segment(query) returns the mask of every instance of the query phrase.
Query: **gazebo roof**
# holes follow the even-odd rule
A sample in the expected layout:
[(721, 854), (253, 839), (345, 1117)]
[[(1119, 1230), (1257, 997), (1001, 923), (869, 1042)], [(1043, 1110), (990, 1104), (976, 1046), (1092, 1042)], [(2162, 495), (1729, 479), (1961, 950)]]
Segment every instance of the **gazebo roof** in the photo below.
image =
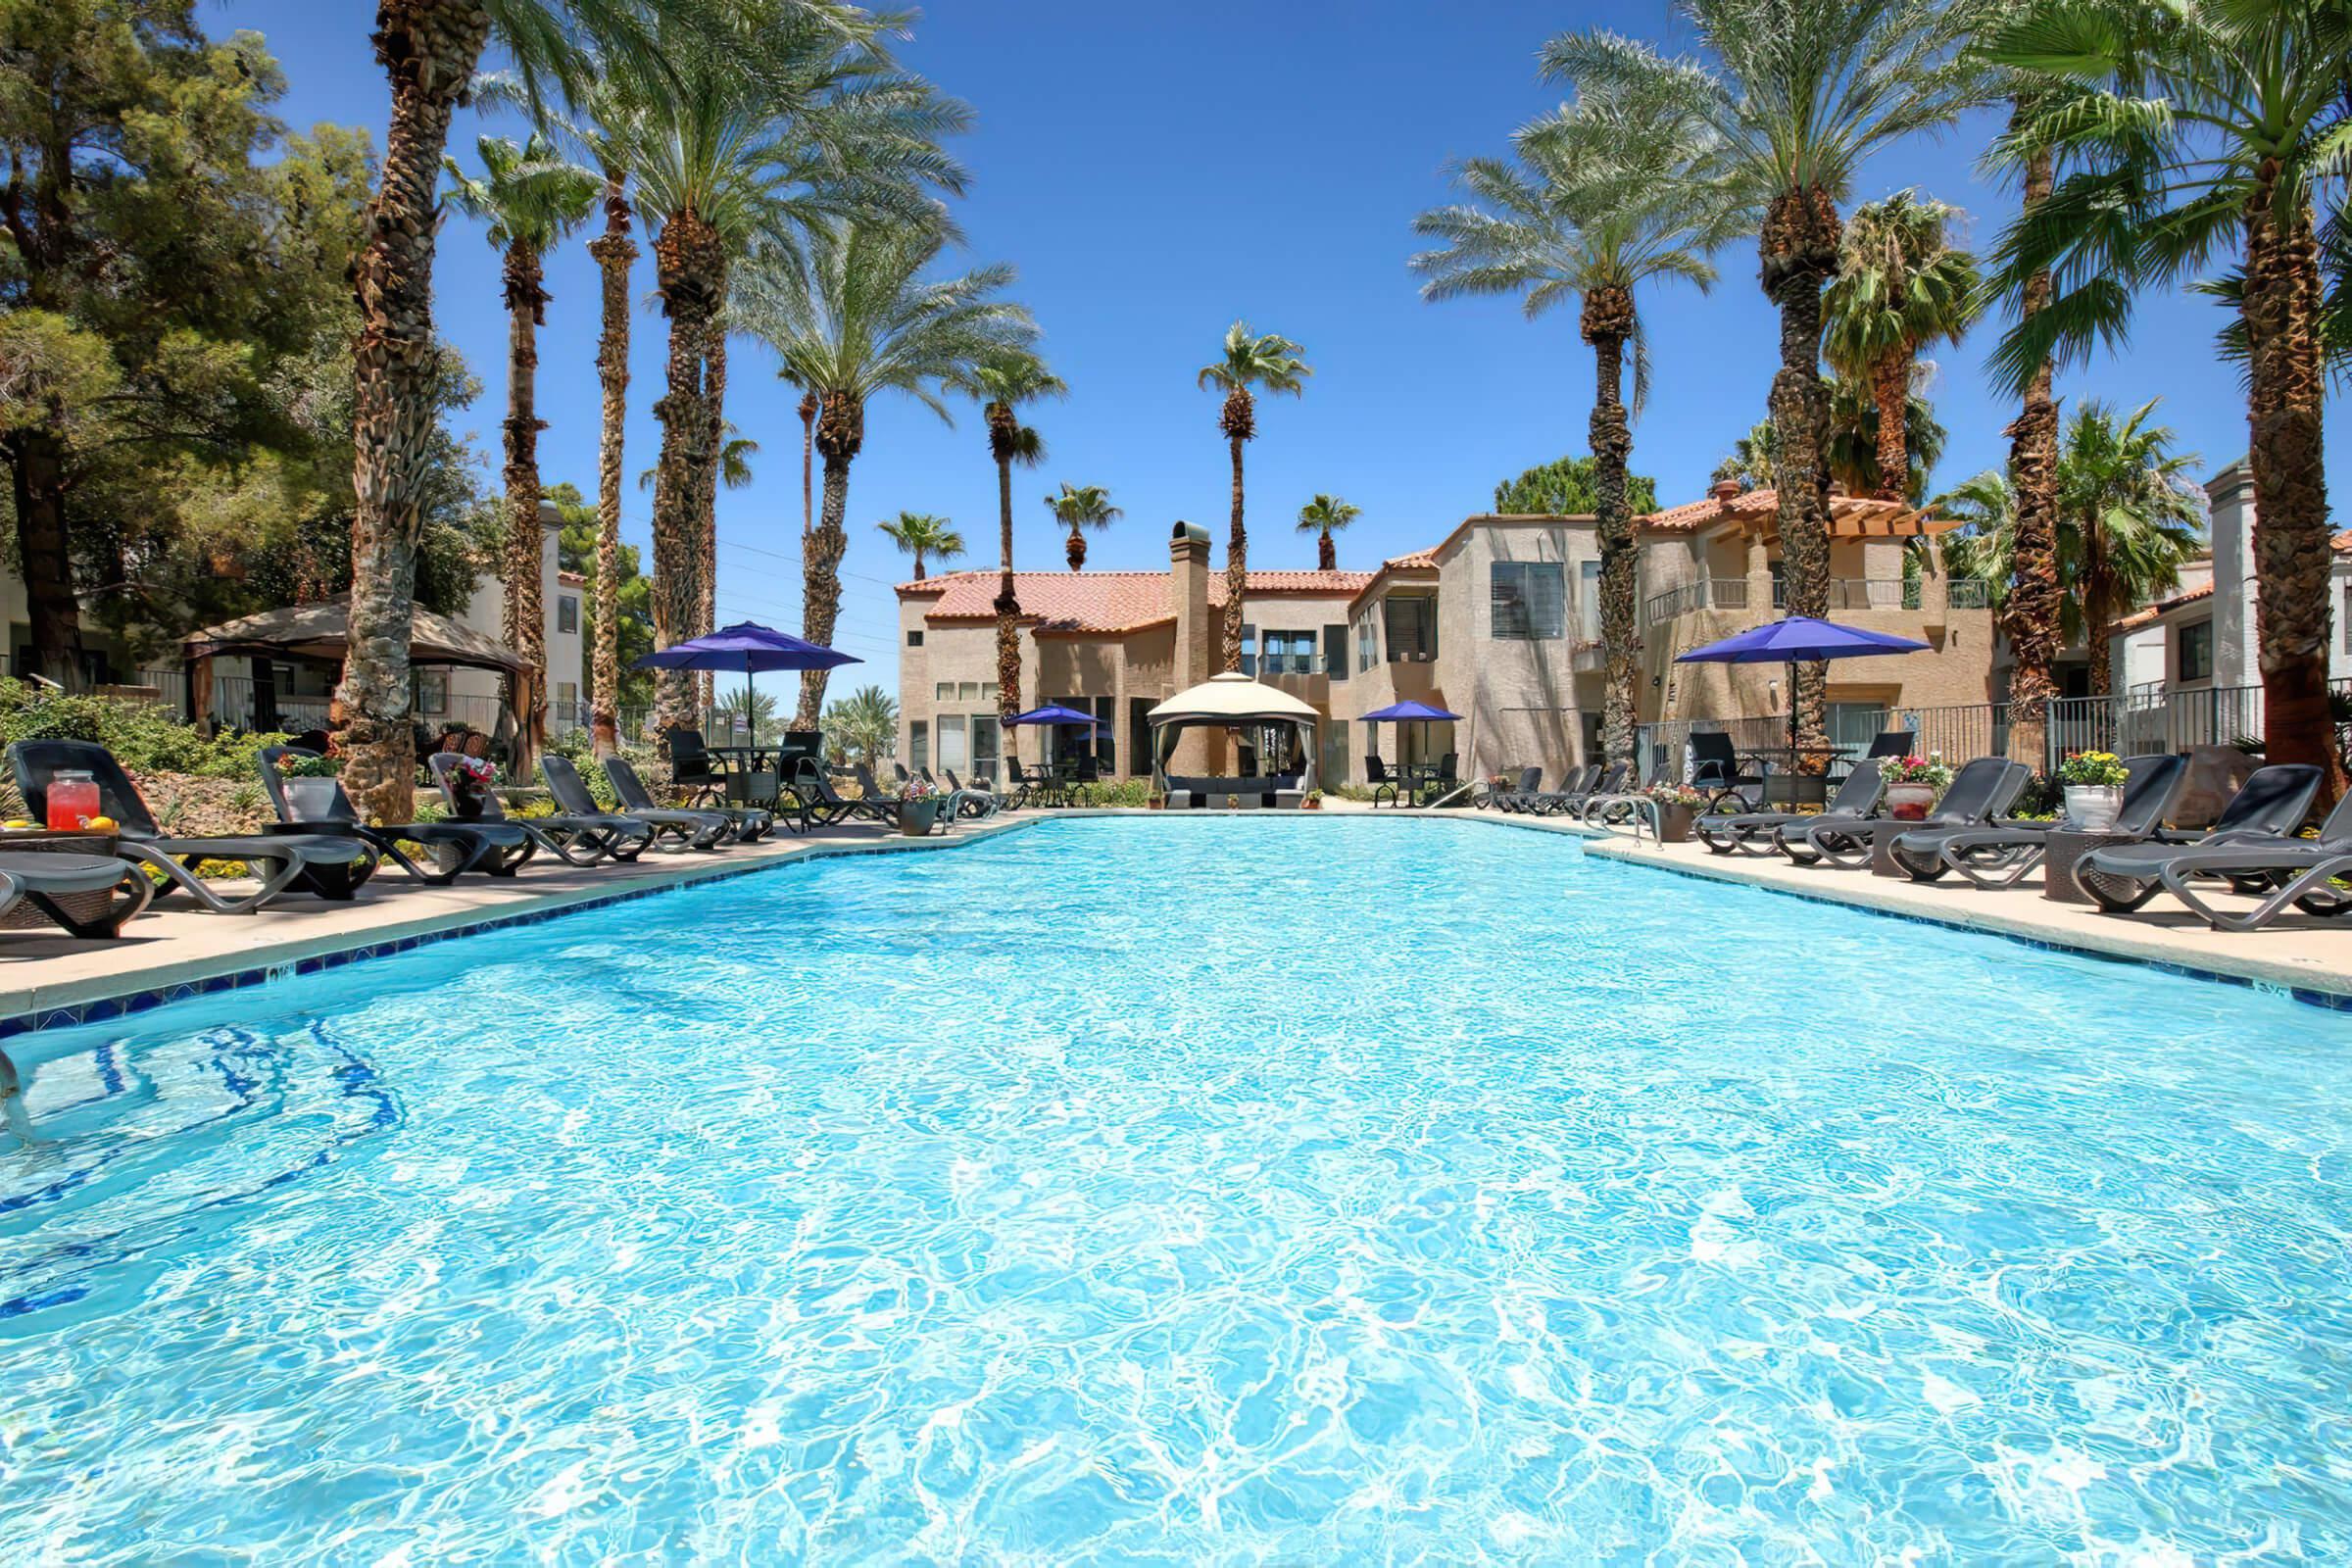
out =
[(1320, 712), (1299, 698), (1231, 670), (1169, 698), (1151, 710), (1147, 719), (1155, 726), (1173, 722), (1240, 722), (1253, 720), (1319, 720)]
[[(346, 599), (267, 611), (191, 633), (183, 642), (183, 655), (190, 660), (251, 654), (289, 654), (341, 662), (348, 653), (349, 603)], [(410, 653), (413, 663), (519, 672), (537, 667), (505, 645), (419, 606), (415, 610)]]

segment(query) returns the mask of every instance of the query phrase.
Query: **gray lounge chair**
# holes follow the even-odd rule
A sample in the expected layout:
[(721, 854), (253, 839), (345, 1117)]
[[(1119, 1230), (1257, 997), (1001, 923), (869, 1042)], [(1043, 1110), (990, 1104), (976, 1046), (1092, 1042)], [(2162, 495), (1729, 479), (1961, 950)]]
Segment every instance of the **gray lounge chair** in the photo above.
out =
[[(2352, 793), (2335, 806), (2313, 840), (2242, 841), (2226, 846), (2185, 848), (2163, 862), (2160, 877), (2164, 889), (2218, 930), (2248, 932), (2261, 928), (2292, 906), (2319, 917), (2338, 918), (2352, 912), (2352, 895), (2333, 886), (2338, 879), (2352, 877)], [(2237, 892), (2262, 895), (2253, 910), (2232, 914), (2212, 906), (2193, 884), (2199, 878), (2227, 880)]]
[[(460, 822), (409, 823), (379, 828), (366, 824), (337, 780), (328, 816), (315, 824), (297, 823), (290, 810), (280, 762), (287, 758), (310, 758), (321, 755), (305, 747), (265, 747), (258, 755), (258, 767), (266, 794), (279, 821), (291, 826), (317, 826), (322, 830), (364, 839), (416, 881), (446, 886), (467, 871), (478, 870), (497, 877), (512, 877), (535, 855), (538, 845), (516, 824), (502, 822)], [(403, 840), (432, 850), (441, 863), (428, 872), (398, 847)]]
[(1628, 763), (1618, 762), (1605, 765), (1596, 780), (1578, 789), (1535, 795), (1530, 806), (1538, 815), (1567, 814), (1574, 816), (1583, 815), (1591, 802), (1599, 797), (1619, 795), (1624, 792), (1631, 778), (1632, 771)]
[[(624, 812), (652, 822), (667, 808), (662, 808), (629, 761), (617, 756), (606, 758), (602, 766)], [(738, 842), (754, 843), (767, 836), (779, 822), (776, 813), (762, 807), (712, 805), (688, 808), (681, 815), (722, 817)]]
[(716, 851), (733, 833), (732, 820), (718, 811), (697, 809), (689, 810), (656, 808), (646, 810), (604, 811), (570, 759), (555, 754), (540, 759), (541, 770), (556, 806), (576, 820), (604, 820), (613, 824), (641, 823), (652, 831), (649, 847), (668, 847), (706, 852)]
[[(1955, 869), (1980, 889), (2011, 887), (2044, 861), (2050, 832), (2072, 825), (2062, 818), (2052, 821), (2013, 821), (1973, 828), (1916, 830), (1898, 836), (1888, 853), (1913, 880), (1931, 882)], [(2167, 754), (2147, 754), (2123, 760), (2128, 781), (2113, 831), (2144, 838), (2158, 833), (2186, 780), (2186, 759)]]
[[(899, 809), (901, 806), (918, 804), (905, 800), (904, 793), (894, 795), (882, 793), (869, 765), (859, 762), (854, 766), (853, 775), (860, 787), (862, 802), (877, 808), (872, 814), (874, 819), (894, 825), (899, 821)], [(946, 833), (954, 820), (955, 813), (947, 800), (940, 800), (940, 809), (933, 818), (933, 831)]]
[(1778, 852), (1775, 833), (1789, 824), (1870, 820), (1883, 792), (1880, 760), (1869, 758), (1858, 760), (1823, 812), (1813, 813), (1787, 811), (1750, 811), (1697, 816), (1692, 831), (1710, 852), (1723, 857), (1737, 854), (1769, 855)]
[(981, 781), (967, 788), (953, 770), (943, 767), (949, 793), (950, 808), (953, 813), (984, 820), (1002, 808), (1003, 803), (992, 787)]
[[(26, 902), (74, 938), (109, 941), (118, 937), (123, 925), (149, 906), (156, 886), (136, 864), (103, 855), (0, 852), (0, 914)], [(92, 917), (72, 911), (60, 900), (101, 893), (113, 895), (104, 910)]]
[[(2191, 841), (2162, 840), (2104, 848), (2085, 857), (2076, 867), (2076, 883), (2107, 911), (2124, 912), (2140, 908), (2163, 888), (2163, 870), (2185, 851), (2263, 850), (2301, 847), (2307, 842), (2291, 836), (2305, 818), (2323, 781), (2320, 768), (2307, 764), (2269, 764), (2255, 770), (2236, 791), (2210, 831)], [(2251, 872), (2244, 891), (2259, 892), (2269, 885), (2268, 874)]]
[[(636, 860), (652, 843), (653, 826), (600, 812), (588, 817), (562, 814), (509, 818), (495, 790), (483, 792), (481, 822), (511, 822), (522, 828), (534, 841), (567, 862), (582, 867), (594, 865), (607, 858), (625, 863)], [(453, 753), (437, 753), (428, 760), (428, 771), (454, 817), (459, 812), (459, 795), (451, 777), (458, 763), (466, 760)]]
[[(364, 840), (338, 833), (183, 838), (166, 835), (125, 773), (103, 745), (70, 740), (28, 740), (11, 744), (7, 755), (16, 783), (35, 818), (45, 820), (48, 783), (58, 771), (89, 772), (99, 788), (102, 811), (118, 822), (117, 858), (162, 874), (169, 883), (154, 894), (158, 901), (181, 890), (214, 913), (251, 913), (285, 892), (302, 891), (334, 902), (348, 901), (378, 867), (382, 854)], [(244, 862), (263, 881), (259, 892), (235, 898), (222, 897), (195, 875), (195, 867), (208, 860)]]
[(1998, 758), (1979, 758), (1961, 767), (1936, 808), (1925, 819), (1912, 820), (1882, 817), (1827, 822), (1821, 815), (1786, 825), (1775, 831), (1775, 843), (1793, 862), (1804, 866), (1826, 862), (1845, 869), (1868, 864), (1880, 837), (1932, 828), (1984, 825), (2006, 810), (2031, 779), (2029, 767)]
[[(1542, 793), (1543, 770), (1540, 765), (1519, 768), (1516, 787), (1494, 793), (1493, 803), (1498, 809), (1513, 813), (1532, 812)], [(1592, 780), (1597, 777), (1598, 769), (1596, 764), (1591, 769), (1571, 768), (1566, 781), (1568, 787), (1589, 788)]]

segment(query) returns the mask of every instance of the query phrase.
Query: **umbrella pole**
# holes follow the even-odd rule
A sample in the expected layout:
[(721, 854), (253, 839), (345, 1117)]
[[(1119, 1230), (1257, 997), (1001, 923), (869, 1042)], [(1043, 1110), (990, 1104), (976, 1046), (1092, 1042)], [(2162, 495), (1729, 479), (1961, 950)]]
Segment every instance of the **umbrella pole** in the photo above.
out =
[(1799, 725), (1797, 704), (1797, 662), (1791, 659), (1787, 667), (1787, 697), (1788, 705), (1788, 743), (1790, 755), (1789, 762), (1792, 772), (1796, 770), (1798, 761), (1796, 752), (1799, 742)]

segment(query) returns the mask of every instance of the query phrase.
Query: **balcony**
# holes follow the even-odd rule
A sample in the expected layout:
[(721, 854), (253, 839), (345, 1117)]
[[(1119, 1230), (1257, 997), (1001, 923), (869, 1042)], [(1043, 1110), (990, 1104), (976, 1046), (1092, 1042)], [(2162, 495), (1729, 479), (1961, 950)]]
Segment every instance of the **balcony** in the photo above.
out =
[[(1690, 582), (1649, 597), (1642, 605), (1642, 625), (1657, 624), (1699, 610), (1743, 611), (1749, 607), (1750, 589), (1746, 578), (1713, 578)], [(1866, 611), (1918, 612), (1924, 608), (1924, 578), (1832, 578), (1828, 585), (1827, 609), (1831, 613)], [(1946, 607), (1953, 610), (1982, 610), (1990, 607), (1989, 585), (1980, 578), (1946, 577)], [(1776, 577), (1773, 587), (1773, 610), (1787, 612), (1786, 583)]]
[(1642, 621), (1644, 626), (1657, 624), (1697, 610), (1745, 610), (1749, 603), (1748, 581), (1744, 578), (1714, 578), (1694, 581), (1650, 597), (1643, 602)]

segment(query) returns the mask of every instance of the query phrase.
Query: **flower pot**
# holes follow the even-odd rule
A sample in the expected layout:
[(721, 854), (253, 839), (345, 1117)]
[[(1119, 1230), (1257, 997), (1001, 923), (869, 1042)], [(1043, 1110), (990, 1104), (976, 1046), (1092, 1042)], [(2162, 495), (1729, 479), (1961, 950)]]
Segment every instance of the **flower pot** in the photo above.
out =
[(2112, 828), (2120, 813), (2123, 792), (2119, 785), (2070, 785), (2064, 786), (2065, 813), (2073, 825), (2085, 832), (2105, 832)]
[(918, 801), (901, 803), (898, 808), (898, 823), (903, 836), (919, 837), (928, 835), (936, 824), (942, 803), (938, 800), (926, 799)]
[(338, 789), (337, 781), (330, 777), (295, 777), (282, 780), (287, 815), (291, 821), (303, 823), (320, 823), (334, 820), (337, 815), (335, 806)]
[(1937, 792), (1934, 785), (1920, 783), (1899, 783), (1888, 785), (1885, 793), (1888, 814), (1894, 819), (1915, 821), (1925, 819), (1936, 803)]
[(452, 802), (456, 818), (462, 821), (476, 821), (482, 818), (485, 808), (485, 795), (479, 788), (457, 785), (452, 790)]
[(1676, 844), (1690, 842), (1696, 812), (1690, 807), (1677, 804), (1660, 804), (1657, 808), (1657, 835), (1659, 843)]

